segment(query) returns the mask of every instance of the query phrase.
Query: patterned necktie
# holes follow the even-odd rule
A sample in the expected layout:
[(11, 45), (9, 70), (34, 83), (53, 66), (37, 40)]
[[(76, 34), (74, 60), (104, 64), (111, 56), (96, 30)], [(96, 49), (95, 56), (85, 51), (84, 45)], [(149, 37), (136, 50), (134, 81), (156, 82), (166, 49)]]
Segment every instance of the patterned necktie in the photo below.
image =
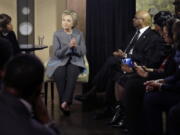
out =
[(137, 30), (135, 34), (129, 43), (126, 49), (125, 50), (126, 53), (130, 53), (128, 52), (133, 49), (135, 44), (137, 41), (139, 37), (140, 31), (138, 29), (138, 32)]

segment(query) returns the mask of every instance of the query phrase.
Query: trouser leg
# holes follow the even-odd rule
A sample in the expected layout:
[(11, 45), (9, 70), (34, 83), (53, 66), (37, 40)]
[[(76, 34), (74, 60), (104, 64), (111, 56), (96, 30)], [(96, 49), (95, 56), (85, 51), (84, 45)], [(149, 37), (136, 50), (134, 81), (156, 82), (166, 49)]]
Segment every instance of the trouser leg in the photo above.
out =
[(58, 93), (59, 94), (60, 102), (61, 104), (62, 102), (63, 96), (65, 92), (65, 88), (66, 78), (66, 67), (64, 66), (60, 66), (62, 67), (58, 67), (55, 71), (53, 75), (54, 80), (56, 84)]
[(63, 99), (61, 100), (68, 102), (70, 104), (72, 103), (73, 95), (75, 88), (77, 78), (80, 72), (80, 68), (79, 67), (72, 64), (68, 64), (67, 69), (67, 80), (65, 88), (65, 93), (64, 91)]

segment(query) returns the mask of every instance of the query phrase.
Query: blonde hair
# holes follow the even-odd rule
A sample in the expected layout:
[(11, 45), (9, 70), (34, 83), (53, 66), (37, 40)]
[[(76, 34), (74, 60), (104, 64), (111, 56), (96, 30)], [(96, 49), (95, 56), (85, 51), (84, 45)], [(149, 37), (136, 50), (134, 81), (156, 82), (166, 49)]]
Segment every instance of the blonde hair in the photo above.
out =
[(77, 26), (78, 22), (78, 16), (77, 12), (73, 11), (75, 10), (70, 10), (66, 9), (68, 10), (64, 10), (62, 14), (62, 16), (69, 15), (72, 17), (73, 21), (73, 28)]

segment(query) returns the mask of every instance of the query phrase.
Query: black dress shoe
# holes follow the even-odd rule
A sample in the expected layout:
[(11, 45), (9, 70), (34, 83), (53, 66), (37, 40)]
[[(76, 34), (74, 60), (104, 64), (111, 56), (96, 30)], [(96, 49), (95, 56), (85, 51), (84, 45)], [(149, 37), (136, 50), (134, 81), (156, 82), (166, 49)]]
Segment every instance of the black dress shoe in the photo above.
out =
[(82, 102), (87, 100), (88, 98), (88, 96), (84, 95), (77, 95), (76, 94), (75, 99)]
[(110, 126), (117, 128), (126, 129), (127, 129), (127, 121), (125, 116), (123, 117), (122, 118), (120, 121), (117, 121)]
[(124, 128), (125, 124), (124, 126), (124, 122), (125, 121), (121, 120), (117, 122), (112, 124), (111, 126), (114, 127), (120, 128)]
[(116, 112), (115, 113), (112, 118), (108, 124), (111, 125), (112, 125), (122, 120), (125, 114), (124, 113), (124, 109), (119, 105), (117, 105), (115, 109)]
[(70, 116), (70, 111), (68, 109), (68, 111), (64, 109), (61, 107), (60, 108), (60, 109), (63, 113), (65, 116)]
[(77, 95), (76, 94), (75, 99), (82, 102), (87, 100), (91, 98), (91, 97), (95, 97), (96, 95), (96, 87), (95, 86), (86, 93), (82, 95)]

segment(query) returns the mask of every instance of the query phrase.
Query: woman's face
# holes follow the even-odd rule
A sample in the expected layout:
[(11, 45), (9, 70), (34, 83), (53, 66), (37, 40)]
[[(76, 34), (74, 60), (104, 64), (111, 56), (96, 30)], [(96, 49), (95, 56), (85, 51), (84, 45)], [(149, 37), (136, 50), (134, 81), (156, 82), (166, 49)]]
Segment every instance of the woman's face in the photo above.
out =
[(157, 31), (162, 37), (163, 33), (163, 32), (160, 26), (156, 24), (154, 24), (154, 28), (156, 32)]
[(8, 25), (7, 23), (7, 30), (12, 31), (13, 31), (13, 26), (10, 22)]
[(63, 15), (62, 18), (62, 28), (66, 30), (71, 30), (73, 26), (73, 20), (71, 16), (72, 15)]
[(165, 42), (169, 44), (171, 44), (172, 43), (172, 39), (168, 36), (168, 30), (166, 26), (164, 26), (163, 29), (163, 37)]

